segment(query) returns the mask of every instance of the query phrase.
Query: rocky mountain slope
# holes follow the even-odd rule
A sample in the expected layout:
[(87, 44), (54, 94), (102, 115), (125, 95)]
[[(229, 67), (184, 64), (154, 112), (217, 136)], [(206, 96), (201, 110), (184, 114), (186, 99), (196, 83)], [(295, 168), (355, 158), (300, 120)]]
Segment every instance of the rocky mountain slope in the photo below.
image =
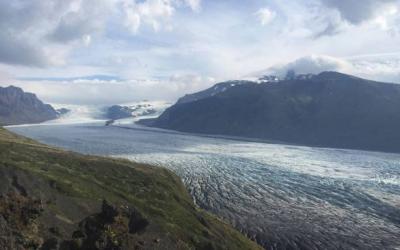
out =
[(25, 93), (22, 89), (12, 86), (4, 88), (0, 87), (0, 125), (10, 125), (30, 123), (37, 123), (57, 118), (58, 114), (50, 105), (42, 103), (35, 95), (30, 93)]
[(88, 156), (56, 149), (16, 135), (0, 128), (0, 249), (114, 249), (257, 249), (261, 248), (220, 220), (195, 207), (179, 178), (167, 170), (117, 159)]
[(400, 152), (400, 85), (394, 84), (375, 82), (335, 72), (324, 72), (318, 75), (303, 77), (298, 77), (265, 83), (248, 82), (236, 85), (211, 95), (198, 94), (190, 95), (197, 97), (180, 101), (175, 105), (166, 110), (157, 120), (143, 122), (147, 125), (186, 132), (213, 134), (247, 137), (313, 146), (318, 146)]
[(219, 83), (210, 88), (207, 89), (193, 94), (188, 94), (180, 98), (177, 102), (177, 104), (181, 104), (193, 102), (205, 98), (214, 96), (227, 90), (238, 85), (248, 84), (249, 83), (253, 83), (249, 81), (233, 80), (235, 81), (230, 81)]

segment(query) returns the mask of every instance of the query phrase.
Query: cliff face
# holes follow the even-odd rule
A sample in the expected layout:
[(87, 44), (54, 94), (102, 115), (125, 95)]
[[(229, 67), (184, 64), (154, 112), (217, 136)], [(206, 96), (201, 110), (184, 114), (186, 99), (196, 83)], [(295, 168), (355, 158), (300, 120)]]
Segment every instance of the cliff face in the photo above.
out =
[(0, 127), (0, 249), (60, 249), (65, 250), (88, 249), (111, 249), (116, 250), (135, 249), (261, 249), (260, 247), (223, 222), (196, 208), (178, 177), (164, 169), (123, 160), (83, 155), (59, 150), (13, 134)]
[(11, 86), (4, 88), (0, 87), (0, 125), (12, 125), (28, 123), (37, 123), (57, 118), (57, 112), (51, 106), (40, 101), (35, 95), (30, 93), (25, 93), (22, 89), (15, 87)]
[(374, 150), (394, 152), (400, 152), (400, 111), (400, 85), (394, 84), (374, 82), (335, 72), (326, 72), (311, 77), (287, 79), (282, 81), (260, 84), (253, 82), (237, 85), (212, 95), (191, 95), (199, 97), (185, 102), (179, 102), (165, 111), (158, 119), (145, 123), (153, 126), (187, 132), (239, 136), (306, 145)]

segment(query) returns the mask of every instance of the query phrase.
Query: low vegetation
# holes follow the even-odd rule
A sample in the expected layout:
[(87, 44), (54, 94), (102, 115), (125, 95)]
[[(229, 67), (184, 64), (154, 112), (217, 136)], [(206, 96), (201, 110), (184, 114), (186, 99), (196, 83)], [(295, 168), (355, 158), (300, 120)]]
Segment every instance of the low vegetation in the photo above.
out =
[(222, 221), (195, 207), (179, 178), (168, 170), (147, 165), (139, 164), (124, 160), (91, 156), (59, 150), (13, 134), (4, 129), (0, 129), (0, 249), (84, 249), (88, 247), (92, 249), (260, 249), (257, 245)]

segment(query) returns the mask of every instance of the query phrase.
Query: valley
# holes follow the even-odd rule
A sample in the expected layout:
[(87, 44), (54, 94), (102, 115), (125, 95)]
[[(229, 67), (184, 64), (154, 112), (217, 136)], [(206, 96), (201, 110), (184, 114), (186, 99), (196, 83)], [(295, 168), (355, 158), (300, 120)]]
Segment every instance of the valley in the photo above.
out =
[(103, 122), (94, 122), (84, 124), (54, 125), (37, 125), (7, 128), (15, 132), (38, 140), (44, 143), (83, 153), (116, 157), (166, 167), (180, 176), (196, 204), (228, 221), (238, 229), (268, 249), (394, 249), (398, 248), (398, 236), (400, 232), (400, 162), (400, 155), (394, 154), (353, 150), (318, 148), (249, 142), (243, 141), (201, 137), (188, 134), (131, 125), (124, 128), (112, 126), (105, 127)]

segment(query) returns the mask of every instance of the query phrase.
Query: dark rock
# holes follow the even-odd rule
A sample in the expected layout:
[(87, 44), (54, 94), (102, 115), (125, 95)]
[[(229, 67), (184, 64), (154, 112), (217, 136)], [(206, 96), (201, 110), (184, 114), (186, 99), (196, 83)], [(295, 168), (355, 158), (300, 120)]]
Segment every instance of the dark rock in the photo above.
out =
[(38, 219), (42, 214), (43, 210), (41, 201), (33, 198), (27, 197), (15, 192), (0, 196), (0, 239), (0, 249), (10, 249), (10, 246), (13, 246), (13, 249), (39, 249), (43, 243), (43, 239), (38, 230)]
[(12, 86), (5, 88), (0, 87), (0, 125), (9, 125), (29, 123), (39, 123), (48, 120), (55, 119), (58, 115), (54, 108), (49, 105), (42, 102), (33, 94), (24, 92), (22, 89)]
[(13, 176), (12, 184), (17, 190), (21, 195), (26, 196), (27, 196), (27, 192), (26, 192), (25, 188), (18, 183), (18, 178), (15, 176)]
[(102, 210), (100, 216), (103, 219), (104, 223), (110, 224), (110, 223), (114, 222), (114, 218), (119, 214), (119, 212), (115, 206), (109, 204), (106, 200), (103, 200), (102, 206)]
[(81, 248), (81, 246), (77, 241), (73, 240), (66, 240), (60, 243), (60, 248), (58, 249), (63, 250), (76, 250)]
[(85, 234), (80, 230), (76, 230), (78, 231), (74, 231), (72, 235), (72, 238), (75, 239), (84, 238), (85, 236)]
[[(139, 243), (132, 239), (134, 233), (144, 232), (149, 223), (136, 209), (125, 206), (115, 206), (104, 200), (101, 209), (100, 213), (90, 216), (79, 223), (79, 229), (74, 232), (72, 236), (76, 249), (93, 249), (116, 250), (122, 249), (122, 245), (128, 245)], [(71, 242), (66, 242), (66, 247), (72, 244)]]
[(61, 233), (59, 228), (57, 227), (50, 227), (49, 230), (49, 232), (56, 236), (61, 236)]
[(132, 212), (131, 210), (129, 221), (129, 233), (135, 234), (136, 233), (140, 233), (144, 231), (149, 224), (149, 221), (144, 218), (138, 211), (134, 210)]
[(58, 240), (56, 238), (53, 238), (46, 240), (41, 247), (40, 250), (54, 250), (58, 249)]

